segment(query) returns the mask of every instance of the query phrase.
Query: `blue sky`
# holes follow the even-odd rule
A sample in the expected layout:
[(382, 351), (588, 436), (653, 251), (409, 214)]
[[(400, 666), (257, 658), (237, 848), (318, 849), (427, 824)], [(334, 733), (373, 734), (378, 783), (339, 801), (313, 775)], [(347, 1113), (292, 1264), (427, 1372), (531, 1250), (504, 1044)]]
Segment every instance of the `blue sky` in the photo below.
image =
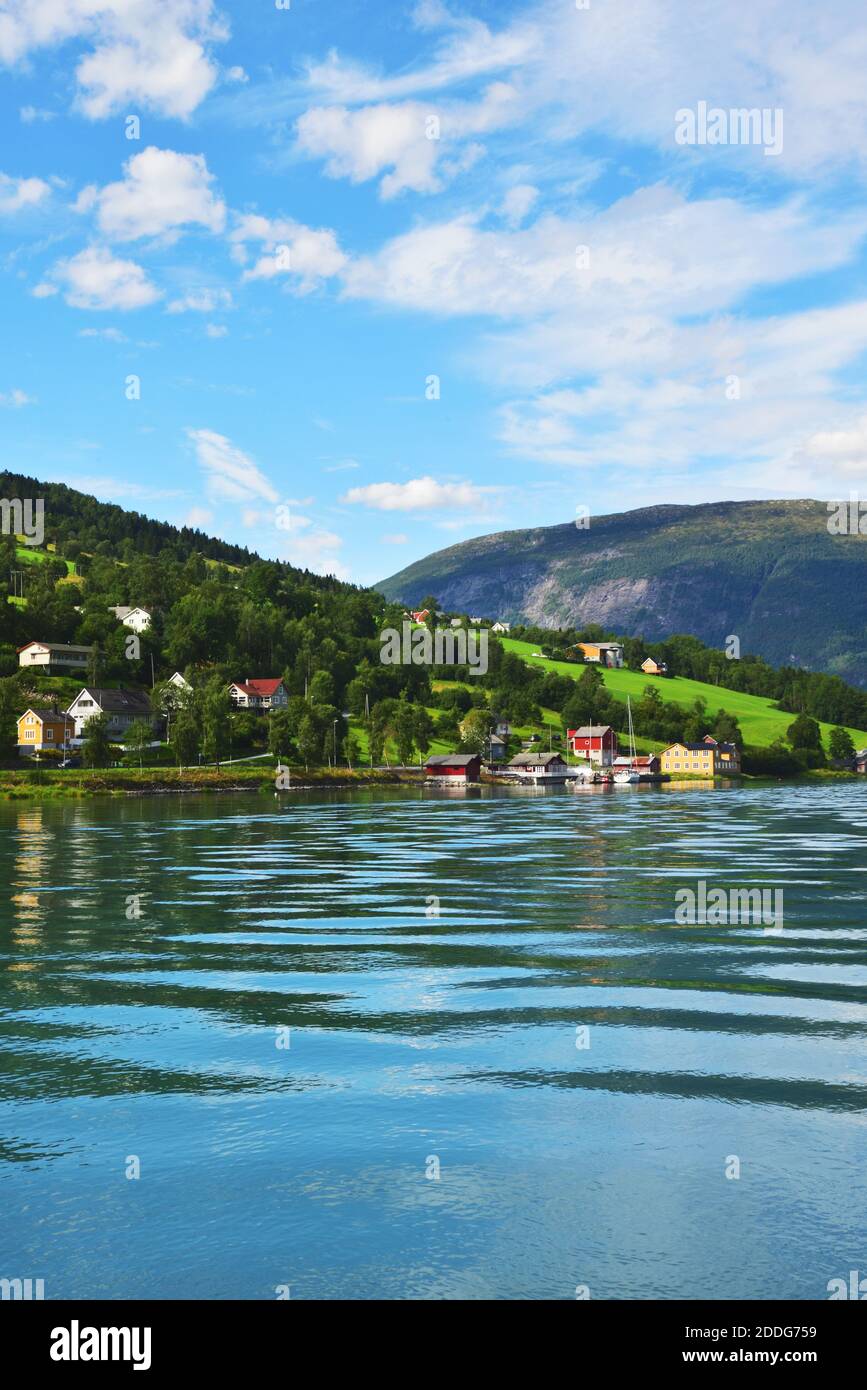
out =
[[(0, 0), (0, 243), (4, 331), (0, 340), (0, 417), (4, 464), (319, 570), (370, 583), (439, 548), (481, 533), (664, 502), (860, 494), (867, 456), (865, 202), (867, 16), (861, 3), (760, 0), (742, 13), (706, 0), (556, 0), (541, 4), (292, 0), (288, 10), (264, 0)], [(719, 113), (711, 143), (698, 143), (701, 104)], [(728, 118), (736, 108), (766, 112), (764, 128)]]

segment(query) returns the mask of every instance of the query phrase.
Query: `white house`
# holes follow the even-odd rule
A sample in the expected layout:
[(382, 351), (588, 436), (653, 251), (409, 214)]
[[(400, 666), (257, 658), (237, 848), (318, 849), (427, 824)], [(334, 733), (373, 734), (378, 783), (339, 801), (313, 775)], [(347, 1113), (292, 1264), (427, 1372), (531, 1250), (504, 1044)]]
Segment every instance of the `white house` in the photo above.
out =
[(86, 668), (94, 650), (92, 646), (76, 644), (31, 641), (24, 646), (18, 649), (19, 668), (39, 668), (49, 672), (57, 673), (67, 670)]
[(153, 718), (150, 702), (145, 692), (120, 689), (84, 688), (68, 708), (67, 713), (75, 722), (75, 738), (83, 738), (88, 720), (99, 715), (108, 715), (108, 735), (113, 738), (122, 738), (132, 723), (143, 720), (151, 724)]
[(510, 633), (510, 624), (498, 621), (493, 625), (491, 630), (496, 633)]
[(181, 673), (176, 672), (168, 679), (167, 683), (175, 687), (179, 690), (186, 693), (192, 691), (192, 686)]
[(235, 682), (229, 688), (229, 696), (236, 708), (252, 710), (259, 712), (286, 707), (288, 699), (282, 680), (278, 678), (264, 679), (248, 679), (243, 682)]
[(152, 622), (152, 614), (147, 610), (141, 607), (114, 606), (109, 609), (123, 625), (138, 633), (148, 630)]

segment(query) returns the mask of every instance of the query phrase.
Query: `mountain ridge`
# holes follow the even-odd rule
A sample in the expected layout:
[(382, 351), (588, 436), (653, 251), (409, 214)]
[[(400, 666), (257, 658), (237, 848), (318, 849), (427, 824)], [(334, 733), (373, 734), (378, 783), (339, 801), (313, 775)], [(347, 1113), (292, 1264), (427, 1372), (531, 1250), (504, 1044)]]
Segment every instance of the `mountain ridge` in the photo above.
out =
[(810, 499), (687, 504), (664, 504), (590, 518), (587, 528), (570, 523), (488, 534), (435, 552), (374, 586), (388, 598), (412, 604), (433, 593), (446, 609), (548, 627), (600, 624), (608, 630), (658, 641), (678, 631), (722, 647), (730, 635), (739, 636), (742, 652), (753, 652), (778, 665), (795, 665), (836, 674), (858, 685), (867, 685), (867, 534), (830, 534), (828, 504)]

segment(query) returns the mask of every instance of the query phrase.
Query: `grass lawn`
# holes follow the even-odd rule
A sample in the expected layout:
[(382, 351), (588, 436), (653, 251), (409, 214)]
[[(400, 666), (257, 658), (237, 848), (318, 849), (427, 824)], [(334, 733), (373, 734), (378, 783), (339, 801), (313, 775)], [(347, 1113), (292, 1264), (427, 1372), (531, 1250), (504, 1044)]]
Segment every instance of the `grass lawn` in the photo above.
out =
[[(699, 696), (705, 699), (710, 717), (724, 709), (737, 718), (746, 743), (755, 746), (768, 746), (777, 738), (784, 738), (795, 716), (775, 709), (771, 700), (680, 677), (656, 677), (621, 669), (617, 670), (598, 667), (611, 694), (624, 703), (628, 694), (635, 701), (640, 699), (647, 684), (656, 686), (664, 700), (689, 708)], [(503, 638), (503, 647), (543, 670), (565, 675), (577, 680), (583, 672), (585, 666), (567, 662), (549, 661), (532, 655), (537, 648), (530, 643)], [(867, 746), (867, 731), (850, 728), (849, 732), (857, 748)], [(826, 746), (832, 726), (821, 722), (822, 735)], [(636, 738), (636, 743), (646, 745), (645, 751), (650, 751), (650, 741)]]

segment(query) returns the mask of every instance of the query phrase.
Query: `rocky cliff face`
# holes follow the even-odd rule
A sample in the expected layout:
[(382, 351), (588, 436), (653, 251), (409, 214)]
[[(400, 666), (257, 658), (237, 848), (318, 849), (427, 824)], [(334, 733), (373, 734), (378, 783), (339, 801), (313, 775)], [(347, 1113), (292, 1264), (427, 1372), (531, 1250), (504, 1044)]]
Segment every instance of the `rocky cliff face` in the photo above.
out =
[(867, 535), (830, 535), (826, 504), (807, 500), (707, 504), (694, 507), (659, 507), (591, 519), (589, 529), (567, 525), (492, 534), (439, 551), (376, 586), (388, 597), (411, 605), (432, 592), (446, 609), (550, 627), (598, 622), (612, 630), (656, 640), (677, 632), (694, 634), (710, 645), (723, 646), (729, 633), (740, 636), (742, 651), (759, 653), (775, 664), (793, 664), (837, 674), (856, 684), (867, 685)]

